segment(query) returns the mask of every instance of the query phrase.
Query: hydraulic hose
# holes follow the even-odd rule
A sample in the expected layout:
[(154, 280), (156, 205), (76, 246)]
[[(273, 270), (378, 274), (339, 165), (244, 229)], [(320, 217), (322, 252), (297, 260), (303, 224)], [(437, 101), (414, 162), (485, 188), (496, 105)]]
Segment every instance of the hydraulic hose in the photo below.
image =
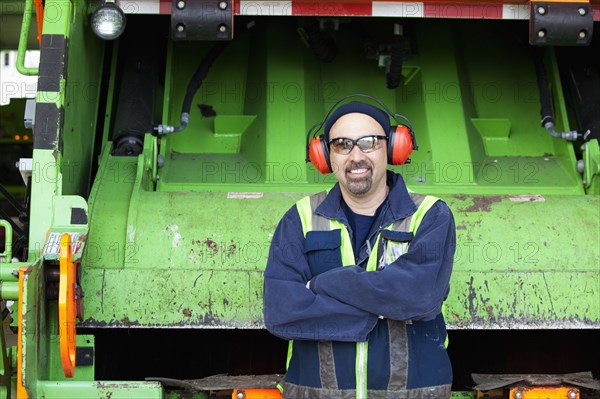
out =
[(541, 49), (535, 48), (533, 50), (533, 58), (537, 77), (537, 81), (540, 97), (540, 104), (541, 126), (545, 128), (553, 137), (564, 139), (570, 141), (575, 141), (582, 137), (585, 138), (589, 135), (589, 130), (583, 134), (575, 130), (564, 132), (557, 132), (555, 129), (555, 125), (553, 117), (553, 110), (550, 90), (546, 72), (543, 61), (543, 54)]
[(387, 85), (387, 89), (396, 89), (400, 84), (402, 80), (402, 70), (403, 62), (408, 52), (406, 39), (402, 35), (402, 27), (398, 24), (394, 24), (394, 33), (390, 50), (390, 57), (389, 70), (386, 75)]
[[(227, 46), (229, 45), (230, 41), (218, 41), (212, 46), (196, 70), (188, 84), (182, 107), (179, 126), (175, 126), (163, 124), (155, 126), (154, 130), (158, 136), (170, 133), (179, 132), (184, 130), (188, 125), (193, 98), (205, 79), (213, 64)], [(250, 21), (249, 23), (237, 30), (238, 37), (246, 31), (255, 26), (255, 21)]]
[(324, 62), (331, 62), (337, 56), (338, 49), (332, 38), (323, 36), (320, 30), (320, 21), (316, 18), (309, 18), (304, 21), (303, 27), (306, 37), (309, 46), (318, 59)]
[(182, 107), (179, 126), (163, 125), (159, 125), (154, 128), (158, 135), (162, 135), (170, 133), (183, 131), (188, 126), (190, 112), (193, 99), (196, 93), (201, 86), (209, 71), (215, 61), (230, 42), (228, 41), (219, 41), (213, 45), (200, 64), (188, 84)]

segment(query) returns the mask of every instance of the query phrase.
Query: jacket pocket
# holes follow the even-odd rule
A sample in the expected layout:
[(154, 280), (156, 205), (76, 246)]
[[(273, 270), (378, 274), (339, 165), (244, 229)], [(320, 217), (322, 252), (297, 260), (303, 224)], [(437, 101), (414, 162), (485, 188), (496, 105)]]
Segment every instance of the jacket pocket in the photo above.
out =
[(378, 250), (378, 257), (379, 261), (378, 268), (380, 271), (388, 265), (393, 263), (402, 255), (407, 252), (409, 245), (413, 238), (413, 233), (407, 232), (385, 230), (381, 233), (380, 244)]
[(305, 252), (312, 275), (312, 277), (337, 267), (342, 267), (341, 248), (341, 229), (327, 231), (311, 231), (307, 233), (305, 243)]

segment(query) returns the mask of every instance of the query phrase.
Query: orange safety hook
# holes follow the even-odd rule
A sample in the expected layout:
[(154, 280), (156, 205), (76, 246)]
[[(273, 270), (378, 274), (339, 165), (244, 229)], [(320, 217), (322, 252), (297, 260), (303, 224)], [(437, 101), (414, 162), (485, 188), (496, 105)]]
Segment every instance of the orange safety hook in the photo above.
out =
[(73, 262), (72, 257), (71, 235), (65, 233), (61, 235), (60, 244), (60, 270), (58, 310), (59, 316), (59, 334), (60, 356), (65, 376), (69, 378), (73, 377), (75, 372), (76, 354), (76, 331), (75, 327), (77, 310), (75, 297), (76, 287), (76, 266)]

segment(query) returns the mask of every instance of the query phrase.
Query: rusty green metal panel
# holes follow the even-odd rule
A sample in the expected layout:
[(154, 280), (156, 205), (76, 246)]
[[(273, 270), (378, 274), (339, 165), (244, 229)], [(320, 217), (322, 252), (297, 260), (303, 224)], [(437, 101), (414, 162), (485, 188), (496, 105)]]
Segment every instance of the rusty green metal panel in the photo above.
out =
[(159, 382), (137, 382), (133, 381), (129, 382), (119, 381), (39, 381), (37, 385), (37, 390), (40, 398), (49, 399), (70, 399), (93, 398), (129, 399), (133, 398), (140, 399), (161, 399), (165, 396), (162, 387)]
[(457, 328), (598, 328), (600, 319), (600, 259), (600, 196), (520, 196), (475, 197), (455, 196), (446, 199), (456, 217), (457, 235), (457, 247), (451, 292), (446, 307), (446, 316), (450, 325)]
[[(92, 223), (84, 257), (83, 285), (86, 289), (86, 326), (113, 327), (175, 326), (184, 327), (262, 328), (262, 278), (272, 234), (280, 218), (291, 205), (306, 193), (240, 192), (151, 192), (141, 189), (140, 175), (129, 183), (111, 176), (98, 175), (103, 188), (91, 198)], [(600, 199), (595, 196), (519, 195), (474, 196), (459, 195), (440, 195), (454, 211), (457, 229), (457, 246), (453, 279), (446, 315), (451, 328), (562, 328), (599, 327), (599, 303), (588, 299), (600, 296), (598, 285), (600, 257), (599, 237)], [(132, 175), (138, 169), (131, 159), (109, 157), (104, 160), (102, 172), (127, 169)]]

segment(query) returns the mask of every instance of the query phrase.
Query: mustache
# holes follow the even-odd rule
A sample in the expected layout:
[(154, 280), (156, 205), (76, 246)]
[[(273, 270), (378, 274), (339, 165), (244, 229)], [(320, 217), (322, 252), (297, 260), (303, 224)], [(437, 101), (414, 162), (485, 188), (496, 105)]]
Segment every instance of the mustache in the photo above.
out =
[(362, 161), (358, 162), (353, 162), (348, 165), (344, 171), (349, 172), (354, 169), (371, 169), (372, 167), (371, 163), (367, 161)]

